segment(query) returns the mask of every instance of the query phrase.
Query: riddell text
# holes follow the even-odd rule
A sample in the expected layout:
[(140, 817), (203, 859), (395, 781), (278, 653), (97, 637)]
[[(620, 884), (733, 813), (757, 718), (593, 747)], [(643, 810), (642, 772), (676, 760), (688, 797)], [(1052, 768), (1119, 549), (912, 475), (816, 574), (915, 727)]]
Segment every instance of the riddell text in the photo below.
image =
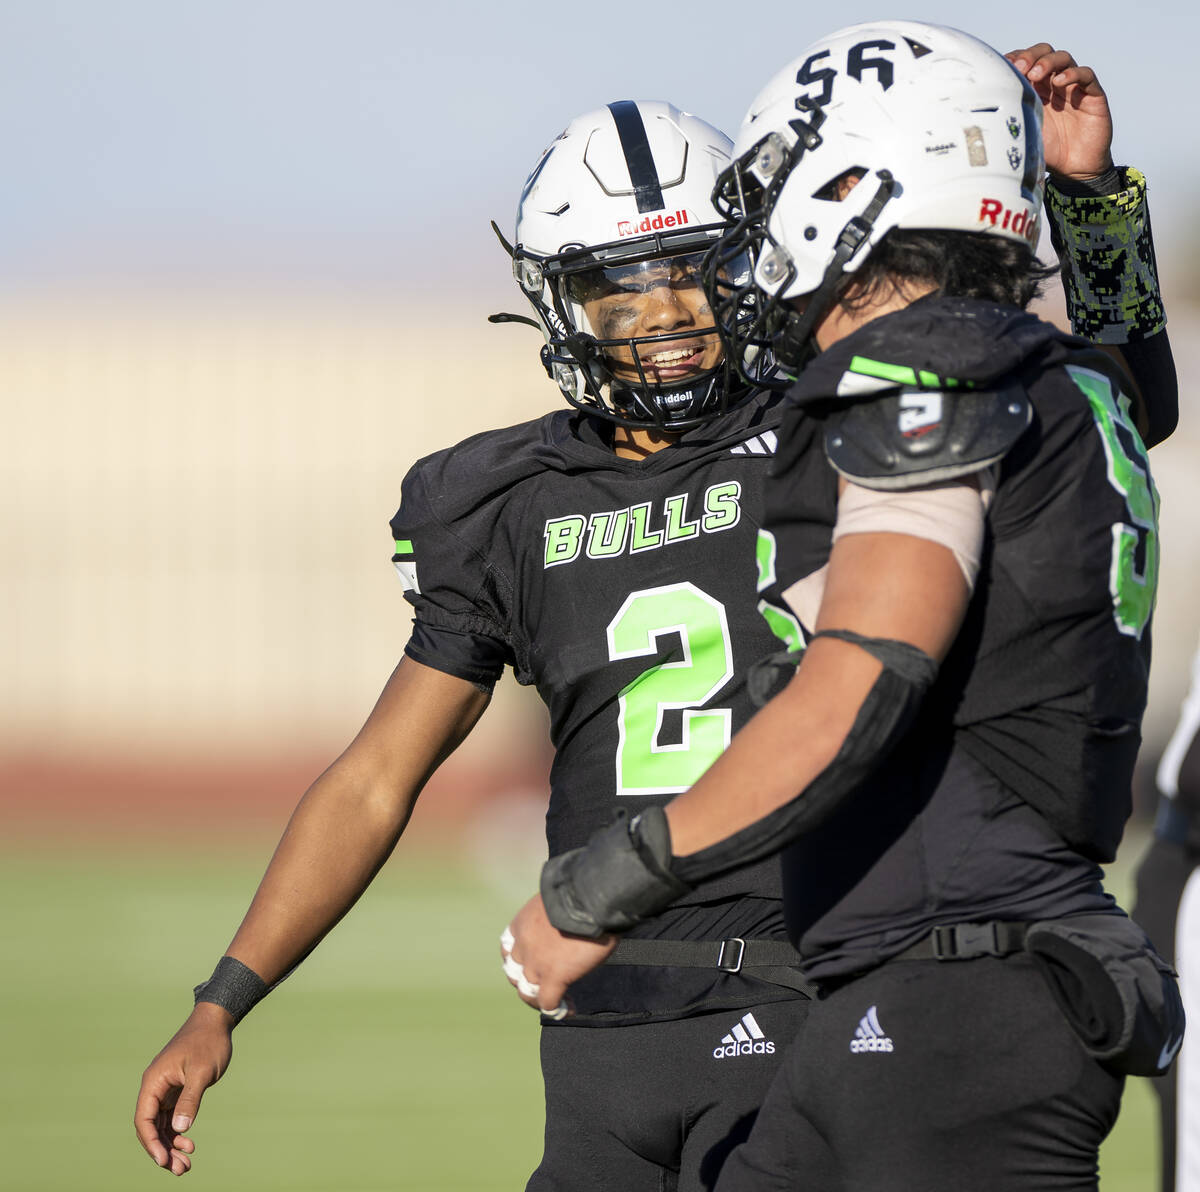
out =
[(688, 215), (686, 210), (678, 210), (671, 215), (660, 214), (653, 217), (648, 216), (639, 221), (622, 220), (618, 222), (617, 230), (619, 238), (651, 232), (670, 228), (681, 227), (689, 223)]
[(1012, 231), (1022, 236), (1031, 243), (1036, 243), (1038, 236), (1038, 219), (1027, 209), (1016, 212), (1006, 206), (999, 200), (983, 198), (978, 219), (981, 224), (988, 223), (992, 226)]

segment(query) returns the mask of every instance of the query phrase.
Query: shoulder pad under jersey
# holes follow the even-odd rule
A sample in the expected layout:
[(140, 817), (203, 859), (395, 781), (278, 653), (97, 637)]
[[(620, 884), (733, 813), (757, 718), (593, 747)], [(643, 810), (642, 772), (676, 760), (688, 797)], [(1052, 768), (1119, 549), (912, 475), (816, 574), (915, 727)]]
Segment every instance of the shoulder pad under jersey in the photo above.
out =
[(930, 390), (902, 388), (834, 410), (825, 418), (825, 451), (836, 472), (861, 486), (876, 489), (901, 489), (953, 479), (983, 469), (1004, 457), (1032, 421), (1032, 406), (1023, 385), (1015, 384), (984, 390)]

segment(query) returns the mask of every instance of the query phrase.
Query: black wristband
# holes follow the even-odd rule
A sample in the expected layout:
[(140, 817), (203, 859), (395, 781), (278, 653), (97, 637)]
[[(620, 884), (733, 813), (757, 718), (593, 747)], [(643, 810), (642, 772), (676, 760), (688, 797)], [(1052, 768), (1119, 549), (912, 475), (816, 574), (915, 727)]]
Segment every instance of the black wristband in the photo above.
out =
[(253, 970), (233, 957), (223, 956), (218, 962), (211, 977), (205, 982), (194, 988), (195, 1002), (209, 1002), (222, 1007), (231, 1014), (235, 1025), (268, 993), (268, 986)]
[(1124, 183), (1123, 171), (1118, 166), (1112, 166), (1102, 174), (1086, 179), (1078, 179), (1063, 177), (1052, 177), (1048, 180), (1061, 194), (1071, 197), (1086, 197), (1110, 195), (1123, 189)]
[(614, 822), (594, 835), (586, 846), (554, 857), (543, 866), (540, 888), (549, 922), (563, 932), (595, 939), (611, 931), (623, 931), (655, 914), (693, 887), (672, 874), (669, 826), (661, 806), (650, 806), (630, 821), (622, 811)]

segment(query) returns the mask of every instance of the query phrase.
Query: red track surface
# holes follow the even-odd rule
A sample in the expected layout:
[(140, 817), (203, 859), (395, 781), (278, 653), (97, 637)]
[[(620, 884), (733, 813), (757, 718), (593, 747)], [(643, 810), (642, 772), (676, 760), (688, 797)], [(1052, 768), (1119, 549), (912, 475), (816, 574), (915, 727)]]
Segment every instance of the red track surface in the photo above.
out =
[[(0, 758), (0, 835), (9, 840), (25, 837), (159, 837), (181, 833), (204, 838), (241, 836), (269, 829), (276, 835), (306, 788), (329, 763), (330, 757), (272, 757), (230, 759), (196, 756), (147, 760), (117, 757), (70, 758), (34, 754)], [(546, 770), (469, 766), (449, 761), (431, 781), (421, 796), (410, 830), (454, 837), (459, 826), (492, 797), (507, 792), (545, 789)]]

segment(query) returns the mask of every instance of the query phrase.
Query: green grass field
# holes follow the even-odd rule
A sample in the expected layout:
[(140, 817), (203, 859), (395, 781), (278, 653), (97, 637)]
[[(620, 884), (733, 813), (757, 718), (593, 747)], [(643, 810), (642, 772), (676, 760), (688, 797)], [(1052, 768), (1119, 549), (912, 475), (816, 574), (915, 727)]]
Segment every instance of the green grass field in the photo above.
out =
[[(236, 1035), (233, 1067), (205, 1100), (194, 1134), (198, 1151), (188, 1187), (233, 1192), (374, 1192), (378, 1190), (520, 1190), (540, 1153), (541, 1108), (534, 1015), (518, 1004), (500, 975), (494, 940), (518, 898), (515, 888), (481, 880), (461, 861), (433, 856), (417, 860), (407, 841), (362, 903), (291, 980), (253, 1013)], [(12, 1192), (84, 1190), (123, 1192), (166, 1186), (171, 1177), (153, 1167), (132, 1135), (132, 1110), (141, 1070), (190, 1009), (190, 986), (205, 977), (243, 912), (269, 850), (222, 855), (193, 846), (177, 857), (167, 845), (117, 851), (100, 842), (91, 851), (48, 844), (4, 851), (0, 887), (6, 918), (4, 979), (0, 985), (5, 1080), (0, 1088), (0, 1186)], [(1151, 1095), (1142, 1082), (1130, 1082), (1119, 1124), (1101, 1156), (1104, 1192), (1142, 1192), (1155, 1186)]]

